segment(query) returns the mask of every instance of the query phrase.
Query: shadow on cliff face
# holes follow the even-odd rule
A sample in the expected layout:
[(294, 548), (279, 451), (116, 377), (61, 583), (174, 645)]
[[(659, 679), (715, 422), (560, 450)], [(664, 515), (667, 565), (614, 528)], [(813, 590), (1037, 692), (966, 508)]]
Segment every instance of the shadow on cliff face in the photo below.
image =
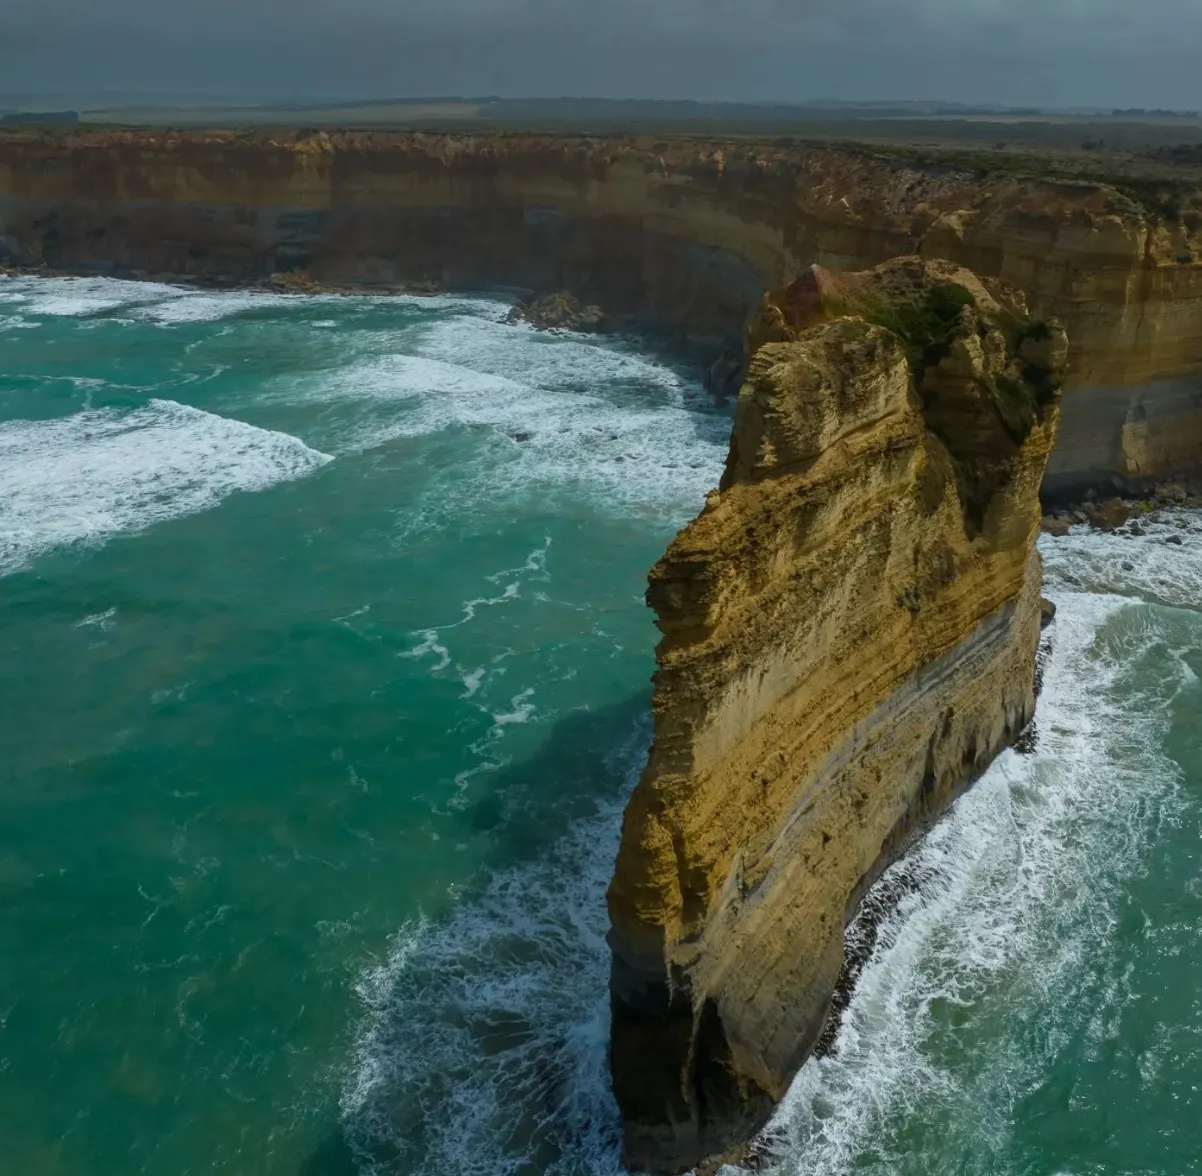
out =
[(350, 1176), (367, 1172), (405, 1176), (461, 1176), (519, 1170), (559, 1176), (618, 1170), (619, 1124), (609, 1084), (607, 1054), (609, 1025), (607, 919), (604, 896), (616, 852), (621, 812), (650, 740), (649, 690), (615, 704), (562, 718), (534, 757), (496, 772), (491, 792), (463, 812), (464, 829), (491, 833), (495, 848), (476, 882), (443, 917), (402, 927), (379, 963), (357, 985), (365, 1010), (342, 1084), (342, 1117), (298, 1170), (298, 1176)]

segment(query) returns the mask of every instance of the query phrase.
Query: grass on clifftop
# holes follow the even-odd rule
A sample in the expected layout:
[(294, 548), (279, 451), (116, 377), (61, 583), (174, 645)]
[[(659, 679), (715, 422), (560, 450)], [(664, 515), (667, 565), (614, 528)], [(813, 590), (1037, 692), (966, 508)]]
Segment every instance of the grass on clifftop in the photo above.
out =
[(1202, 174), (1185, 172), (1186, 167), (1195, 163), (1194, 151), (1202, 159), (1202, 144), (1176, 156), (1149, 152), (1141, 157), (1099, 152), (1095, 157), (1085, 153), (1038, 153), (1030, 150), (994, 151), (956, 146), (899, 145), (864, 143), (853, 144), (867, 154), (886, 157), (927, 169), (943, 168), (971, 173), (983, 179), (996, 175), (1045, 184), (1063, 184), (1088, 188), (1106, 187), (1112, 189), (1112, 211), (1121, 215), (1159, 220), (1169, 224), (1185, 224), (1192, 232), (1202, 228)]
[[(903, 342), (917, 392), (922, 396), (927, 427), (943, 442), (957, 487), (967, 536), (971, 539), (980, 533), (996, 492), (1010, 481), (1012, 456), (1029, 436), (1039, 417), (1043, 391), (1052, 392), (1051, 377), (1028, 366), (1020, 379), (1009, 373), (987, 374), (960, 395), (945, 396), (926, 387), (923, 376), (947, 354), (954, 338), (964, 330), (964, 309), (977, 307), (974, 295), (965, 286), (949, 282), (931, 286), (874, 293), (860, 299), (852, 312), (892, 333)], [(1048, 336), (1049, 326), (1037, 321), (1013, 320), (1004, 315), (992, 317), (1007, 337), (1007, 353), (1013, 357), (1026, 339), (1039, 340)], [(976, 324), (981, 331), (988, 326), (983, 319)]]
[(904, 295), (873, 297), (863, 300), (853, 311), (869, 322), (887, 329), (903, 341), (911, 366), (919, 379), (924, 368), (938, 361), (959, 328), (963, 309), (975, 306), (975, 298), (967, 288), (956, 283), (943, 283), (931, 286), (910, 297)]

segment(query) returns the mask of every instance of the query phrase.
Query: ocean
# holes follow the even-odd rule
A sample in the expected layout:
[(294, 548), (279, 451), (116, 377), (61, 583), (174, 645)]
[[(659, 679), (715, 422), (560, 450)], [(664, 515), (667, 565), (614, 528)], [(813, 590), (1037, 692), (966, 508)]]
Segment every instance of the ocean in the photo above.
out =
[[(618, 1176), (617, 1117), (606, 1079), (607, 971), (605, 896), (623, 804), (647, 750), (655, 629), (642, 600), (646, 571), (720, 477), (730, 420), (702, 392), (698, 371), (635, 338), (550, 335), (503, 323), (508, 304), (495, 298), (286, 296), (91, 279), (0, 278), (0, 1151), (21, 1176)], [(1202, 924), (1202, 517), (1163, 514), (1140, 539), (1078, 531), (1040, 544), (1058, 617), (1046, 633), (1036, 739), (1028, 755), (1009, 751), (880, 885), (890, 899), (831, 1056), (807, 1063), (769, 1130), (776, 1172), (1060, 1174), (1191, 1172), (1202, 1147), (1202, 968), (1195, 942)]]

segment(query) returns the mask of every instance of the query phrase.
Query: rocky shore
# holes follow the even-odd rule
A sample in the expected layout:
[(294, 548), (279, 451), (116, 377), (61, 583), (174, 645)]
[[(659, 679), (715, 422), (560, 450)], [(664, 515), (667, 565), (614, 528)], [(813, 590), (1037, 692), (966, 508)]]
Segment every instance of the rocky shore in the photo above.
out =
[(1057, 501), (1078, 501), (1090, 487), (1108, 496), (1113, 477), (1133, 483), (1202, 475), (1202, 191), (1190, 180), (1061, 179), (1038, 157), (994, 171), (847, 145), (644, 135), (456, 135), (287, 129), (171, 131), (65, 128), (55, 131), (15, 127), (0, 132), (0, 265), (288, 290), (425, 292), (508, 288), (530, 291), (534, 318), (552, 329), (596, 329), (594, 307), (604, 308), (604, 321), (654, 332), (713, 358), (707, 383), (718, 400), (736, 396), (746, 370), (743, 327), (765, 290), (784, 288), (814, 262), (832, 273), (863, 270), (903, 254), (946, 260), (1022, 289), (1037, 315), (1064, 320), (1070, 340), (1060, 441), (1048, 465), (1046, 490)]
[(507, 316), (508, 323), (525, 323), (538, 329), (578, 332), (593, 332), (607, 329), (608, 322), (605, 314), (599, 306), (584, 304), (570, 292), (559, 292), (524, 302), (516, 302)]
[[(1180, 482), (1162, 482), (1151, 485), (1138, 497), (1120, 494), (1104, 498), (1090, 490), (1080, 502), (1067, 504), (1054, 508), (1044, 515), (1041, 525), (1043, 532), (1055, 536), (1066, 535), (1074, 525), (1087, 525), (1102, 531), (1137, 537), (1144, 533), (1140, 523), (1141, 518), (1166, 508), (1202, 509), (1202, 479), (1190, 479)], [(1168, 536), (1166, 542), (1180, 542), (1179, 537)]]
[(1041, 598), (1036, 535), (1086, 524), (1138, 536), (1147, 510), (1202, 500), (1202, 191), (1194, 184), (1125, 184), (926, 162), (851, 146), (660, 137), (272, 131), (0, 132), (0, 263), (20, 273), (82, 273), (306, 294), (524, 290), (509, 320), (547, 330), (644, 329), (714, 358), (705, 381), (716, 399), (739, 397), (723, 482), (652, 570), (648, 597), (659, 626), (652, 754), (627, 810), (609, 901), (613, 958), (611, 1068), (630, 1168), (669, 1173), (741, 1156), (806, 1057), (824, 1042), (846, 964), (844, 929), (875, 880), (906, 843), (1028, 726), (1035, 702), (1039, 632), (1052, 615)]

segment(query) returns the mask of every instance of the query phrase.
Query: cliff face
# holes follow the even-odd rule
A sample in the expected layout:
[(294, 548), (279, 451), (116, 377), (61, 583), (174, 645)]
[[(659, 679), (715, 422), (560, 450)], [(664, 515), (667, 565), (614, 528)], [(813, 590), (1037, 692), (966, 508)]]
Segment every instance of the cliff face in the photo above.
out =
[(1039, 623), (1038, 490), (1059, 418), (1059, 378), (1067, 343), (1061, 325), (1032, 323), (1018, 297), (951, 265), (912, 258), (814, 292), (821, 274), (768, 301), (794, 308), (775, 325), (784, 340), (760, 345), (739, 399), (729, 460), (722, 484), (653, 570), (648, 597), (662, 632), (655, 686), (653, 751), (628, 809), (609, 902), (612, 921), (613, 1077), (626, 1128), (626, 1159), (634, 1169), (676, 1172), (730, 1147), (759, 1127), (820, 1035), (842, 962), (844, 921), (911, 831), (942, 807), (1019, 733), (1032, 714)]
[[(911, 830), (947, 803), (1023, 726), (1032, 712), (1040, 569), (1033, 548), (1040, 492), (1075, 493), (1093, 483), (1202, 472), (1202, 220), (1197, 193), (1170, 216), (1104, 185), (1065, 184), (923, 166), (858, 150), (675, 139), (274, 132), (13, 132), (0, 134), (0, 264), (246, 283), (289, 272), (305, 283), (567, 291), (607, 312), (718, 344), (746, 333), (749, 360), (723, 483), (653, 571), (649, 596), (663, 633), (656, 681), (654, 750), (628, 811), (610, 900), (614, 957), (612, 1066), (630, 1163), (670, 1171), (721, 1151), (758, 1127), (818, 1037), (841, 965), (844, 920)], [(1058, 385), (1067, 362), (1061, 441), (1048, 461), (1061, 410)]]
[(1048, 490), (1072, 492), (1115, 475), (1136, 478), (1202, 471), (1202, 252), (1195, 208), (1162, 215), (1103, 185), (1043, 183), (1001, 174), (983, 176), (845, 149), (676, 139), (281, 132), (12, 132), (0, 133), (0, 262), (102, 272), (184, 275), (241, 283), (301, 269), (326, 283), (414, 283), (443, 288), (510, 286), (542, 293), (567, 289), (608, 311), (712, 341), (735, 338), (763, 290), (781, 286), (812, 262), (837, 271), (864, 269), (905, 253), (948, 259), (1023, 289), (1036, 313), (1063, 318), (1073, 342), (1062, 442), (1049, 468)]

